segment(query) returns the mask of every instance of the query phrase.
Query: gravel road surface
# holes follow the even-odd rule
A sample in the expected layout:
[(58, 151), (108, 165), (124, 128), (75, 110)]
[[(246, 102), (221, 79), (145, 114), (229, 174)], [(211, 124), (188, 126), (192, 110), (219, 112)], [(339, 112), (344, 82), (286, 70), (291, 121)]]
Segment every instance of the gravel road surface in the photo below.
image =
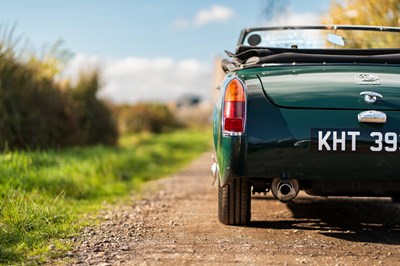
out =
[(217, 187), (213, 187), (210, 173), (211, 153), (205, 153), (185, 170), (169, 178), (147, 184), (144, 199), (139, 200), (133, 195), (132, 205), (122, 206), (102, 213), (103, 222), (96, 228), (87, 228), (81, 236), (75, 239), (76, 249), (69, 254), (71, 265), (225, 265), (229, 264), (250, 265), (400, 265), (400, 204), (393, 204), (389, 198), (370, 199), (366, 198), (328, 198), (309, 197), (302, 193), (290, 205), (279, 202), (270, 195), (252, 197), (252, 221), (249, 227), (240, 227), (226, 226), (219, 223), (217, 217)]

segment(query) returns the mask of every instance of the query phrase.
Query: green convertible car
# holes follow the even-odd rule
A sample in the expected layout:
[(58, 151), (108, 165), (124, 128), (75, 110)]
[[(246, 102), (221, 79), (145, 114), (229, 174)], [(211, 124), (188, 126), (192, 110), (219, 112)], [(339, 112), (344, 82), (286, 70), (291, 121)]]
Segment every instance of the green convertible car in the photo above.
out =
[(212, 171), (219, 184), (218, 211), (219, 219), (223, 224), (242, 225), (249, 223), (251, 215), (251, 194), (270, 192), (284, 203), (295, 198), (301, 189), (310, 195), (323, 196), (369, 196), (392, 197), (393, 201), (400, 201), (400, 28), (363, 26), (338, 26), (306, 26), (255, 28), (244, 29), (241, 33), (236, 52), (226, 52), (230, 58), (222, 61), (222, 67), (227, 74), (220, 88), (220, 96), (214, 110), (213, 129), (216, 156)]

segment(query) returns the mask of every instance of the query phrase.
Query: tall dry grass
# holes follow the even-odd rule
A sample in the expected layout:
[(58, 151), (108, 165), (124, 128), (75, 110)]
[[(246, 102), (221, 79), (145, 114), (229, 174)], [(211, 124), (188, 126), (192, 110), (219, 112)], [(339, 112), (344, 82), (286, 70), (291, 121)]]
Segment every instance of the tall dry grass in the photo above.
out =
[(57, 52), (57, 46), (53, 47), (48, 53), (39, 57), (22, 52), (17, 46), (17, 42), (12, 42), (12, 36), (0, 41), (0, 150), (56, 148), (79, 145), (87, 145), (100, 143), (107, 144), (116, 144), (118, 135), (116, 124), (109, 108), (103, 101), (97, 98), (97, 93), (100, 89), (99, 72), (83, 73), (77, 84), (73, 86), (68, 83), (63, 84), (55, 78), (62, 69), (64, 57), (62, 59), (63, 52)]

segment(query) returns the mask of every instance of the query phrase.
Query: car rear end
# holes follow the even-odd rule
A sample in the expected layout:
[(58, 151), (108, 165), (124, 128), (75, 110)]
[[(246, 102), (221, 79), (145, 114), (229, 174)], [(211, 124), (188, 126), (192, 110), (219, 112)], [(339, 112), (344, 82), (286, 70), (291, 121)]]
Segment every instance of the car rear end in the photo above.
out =
[[(399, 200), (400, 192), (400, 128), (400, 51), (398, 47), (365, 49), (298, 49), (298, 45), (291, 45), (287, 48), (259, 48), (248, 45), (257, 44), (262, 38), (251, 40), (252, 34), (260, 29), (247, 30), (241, 36), (242, 43), (247, 43), (245, 47), (239, 46), (233, 64), (236, 68), (231, 66), (221, 87), (221, 98), (215, 109), (214, 120), (214, 137), (217, 159), (216, 167), (219, 181), (219, 207), (220, 221), (226, 224), (246, 224), (250, 219), (250, 193), (271, 193), (282, 202), (293, 200), (301, 189), (311, 195), (328, 196), (388, 196)], [(345, 44), (347, 40), (335, 35), (336, 45)], [(389, 33), (399, 36), (400, 30), (389, 28)]]

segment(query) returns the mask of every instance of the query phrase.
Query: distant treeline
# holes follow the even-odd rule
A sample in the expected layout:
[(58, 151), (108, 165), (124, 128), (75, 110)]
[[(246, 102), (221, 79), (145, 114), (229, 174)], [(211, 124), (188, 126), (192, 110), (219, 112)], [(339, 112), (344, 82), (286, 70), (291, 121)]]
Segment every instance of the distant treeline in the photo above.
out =
[(0, 150), (58, 148), (80, 145), (102, 144), (113, 145), (117, 143), (118, 133), (117, 124), (110, 109), (105, 102), (97, 98), (96, 94), (100, 87), (99, 74), (97, 70), (81, 74), (79, 80), (73, 85), (64, 81), (58, 81), (55, 77), (58, 72), (56, 58), (51, 56), (40, 59), (32, 57), (26, 58), (16, 55), (14, 47), (0, 44)]

